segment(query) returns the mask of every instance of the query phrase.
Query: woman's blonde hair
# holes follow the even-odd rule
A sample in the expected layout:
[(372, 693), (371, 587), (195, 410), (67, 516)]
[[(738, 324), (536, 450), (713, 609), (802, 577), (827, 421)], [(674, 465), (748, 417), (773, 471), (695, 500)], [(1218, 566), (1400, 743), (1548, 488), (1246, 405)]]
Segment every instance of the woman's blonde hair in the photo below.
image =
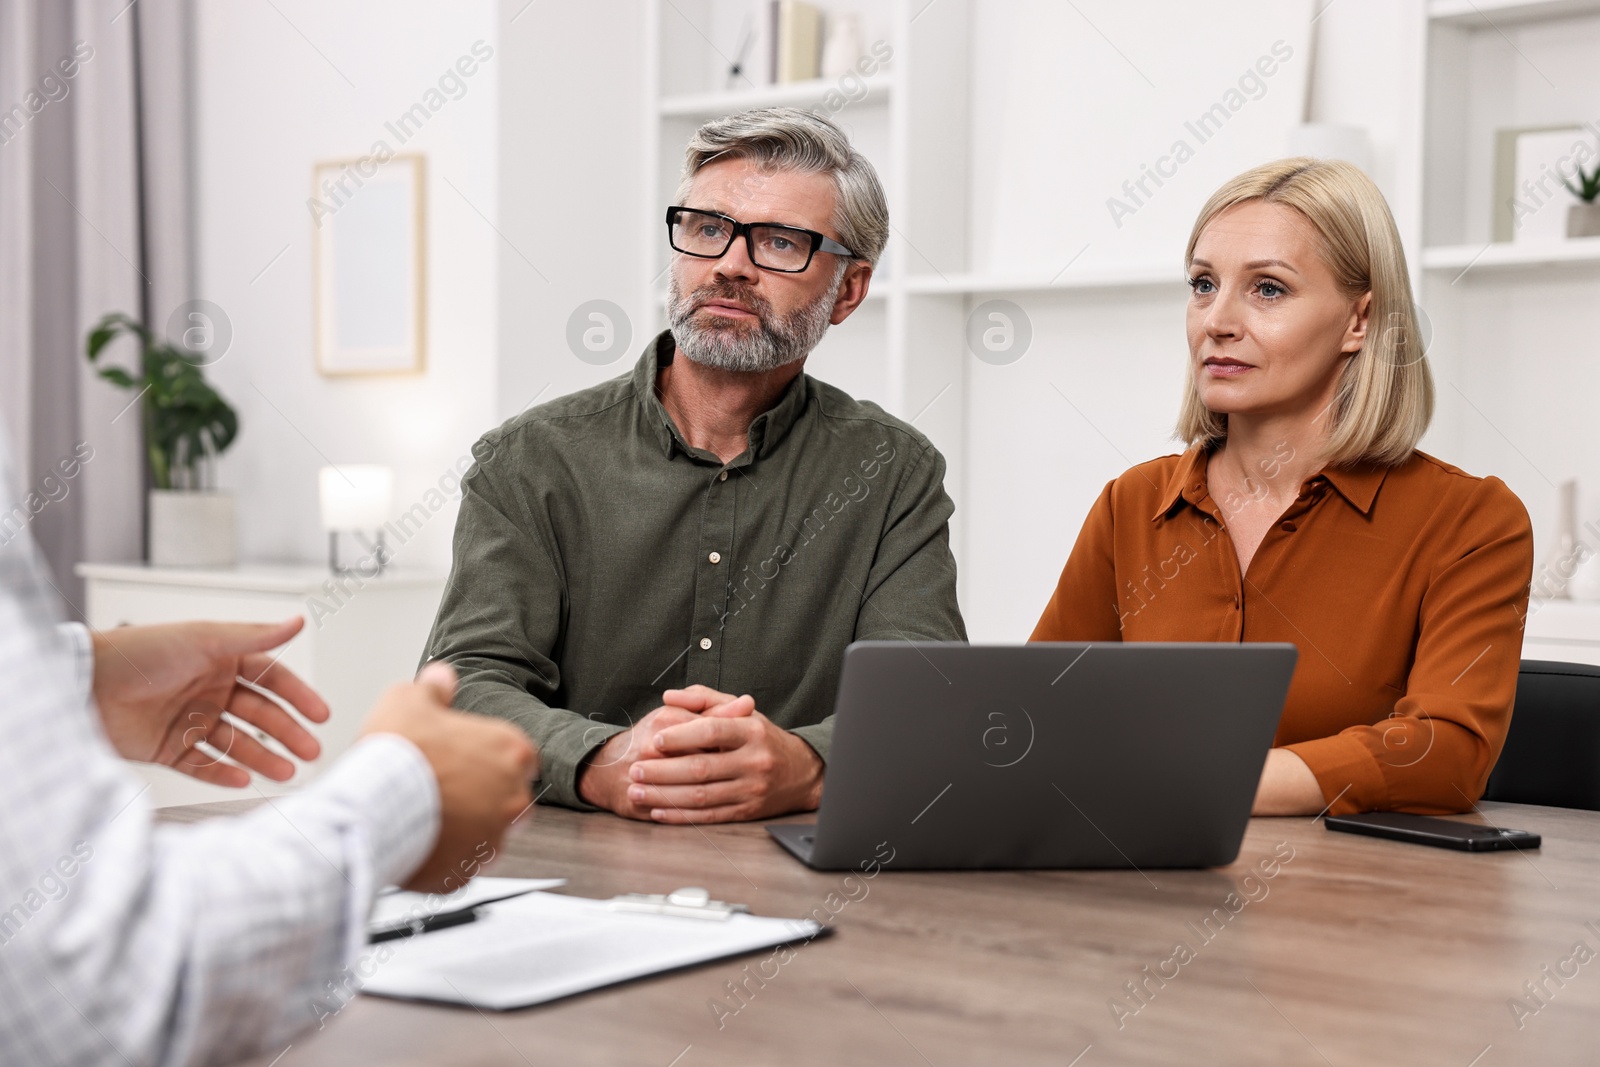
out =
[[(1387, 202), (1373, 181), (1359, 168), (1342, 161), (1295, 157), (1258, 166), (1225, 183), (1205, 204), (1194, 225), (1184, 257), (1187, 269), (1203, 230), (1223, 211), (1246, 201), (1258, 200), (1292, 207), (1308, 220), (1319, 234), (1322, 256), (1342, 290), (1352, 297), (1372, 293), (1365, 344), (1345, 363), (1331, 408), (1329, 440), (1323, 462), (1336, 467), (1366, 462), (1396, 466), (1410, 456), (1427, 428), (1432, 415), (1434, 387), (1425, 356), (1401, 242)], [(1191, 360), (1188, 385), (1176, 432), (1185, 442), (1213, 447), (1227, 437), (1227, 415), (1211, 411), (1200, 401)]]

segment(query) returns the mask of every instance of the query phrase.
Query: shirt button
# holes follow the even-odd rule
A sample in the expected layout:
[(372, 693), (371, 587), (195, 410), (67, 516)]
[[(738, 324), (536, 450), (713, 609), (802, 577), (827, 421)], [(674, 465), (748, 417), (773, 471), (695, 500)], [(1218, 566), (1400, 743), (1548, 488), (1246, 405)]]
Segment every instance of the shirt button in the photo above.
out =
[(715, 564), (719, 563), (722, 557), (718, 551), (711, 551), (708, 556), (709, 561), (711, 564)]
[(1292, 521), (1286, 521), (1281, 524), (1281, 528), (1284, 532), (1289, 533), (1295, 532), (1297, 528), (1296, 524)]
[(726, 481), (728, 477), (728, 470), (722, 470), (718, 476), (718, 481)]
[(702, 638), (699, 644), (703, 650), (709, 650), (712, 646), (712, 639), (708, 638)]
[(1239, 610), (1241, 606), (1241, 598), (1236, 594), (1233, 600), (1234, 609)]

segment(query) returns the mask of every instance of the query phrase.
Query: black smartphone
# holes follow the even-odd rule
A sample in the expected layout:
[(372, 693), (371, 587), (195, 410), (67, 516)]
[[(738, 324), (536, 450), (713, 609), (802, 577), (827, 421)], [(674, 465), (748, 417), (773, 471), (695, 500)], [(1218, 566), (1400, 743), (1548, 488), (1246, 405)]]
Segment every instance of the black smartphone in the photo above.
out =
[(1525, 831), (1456, 821), (1449, 819), (1394, 812), (1380, 812), (1343, 816), (1329, 816), (1324, 820), (1328, 830), (1373, 836), (1444, 848), (1469, 851), (1489, 851), (1515, 849), (1535, 849), (1541, 846), (1541, 835)]

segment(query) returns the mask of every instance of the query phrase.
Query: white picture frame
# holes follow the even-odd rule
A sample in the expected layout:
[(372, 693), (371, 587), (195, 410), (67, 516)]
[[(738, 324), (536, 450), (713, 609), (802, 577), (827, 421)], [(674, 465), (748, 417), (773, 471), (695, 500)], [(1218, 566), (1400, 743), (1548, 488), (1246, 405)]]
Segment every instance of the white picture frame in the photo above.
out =
[(318, 372), (327, 377), (346, 377), (421, 374), (426, 368), (425, 163), (422, 155), (402, 154), (381, 162), (375, 157), (321, 161), (313, 166), (313, 224), (314, 354)]
[[(1566, 239), (1567, 208), (1579, 201), (1560, 185), (1559, 178), (1575, 179), (1570, 166), (1576, 157), (1581, 162), (1594, 159), (1600, 153), (1593, 131), (1578, 123), (1496, 130), (1494, 241), (1549, 245)], [(1585, 146), (1588, 154), (1580, 157), (1579, 145)]]

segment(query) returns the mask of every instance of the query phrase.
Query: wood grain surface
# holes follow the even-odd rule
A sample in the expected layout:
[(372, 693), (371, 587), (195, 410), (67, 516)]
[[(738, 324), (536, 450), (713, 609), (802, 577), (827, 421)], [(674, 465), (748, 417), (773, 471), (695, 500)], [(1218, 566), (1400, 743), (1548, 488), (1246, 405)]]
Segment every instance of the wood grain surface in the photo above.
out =
[[(777, 847), (758, 824), (679, 829), (542, 807), (513, 832), (491, 874), (567, 877), (566, 892), (597, 897), (701, 885), (717, 899), (747, 902), (758, 915), (827, 917), (836, 934), (798, 947), (785, 959), (763, 952), (505, 1014), (357, 997), (335, 1018), (259, 1066), (640, 1064), (650, 1067), (771, 1064), (1312, 1064), (1435, 1064), (1450, 1067), (1600, 1063), (1600, 813), (1488, 803), (1480, 819), (1544, 834), (1538, 852), (1469, 854), (1329, 832), (1312, 818), (1253, 820), (1236, 864), (1207, 871), (896, 872), (892, 862), (874, 878), (810, 872)], [(185, 821), (243, 809), (249, 802), (165, 810), (163, 818)]]

